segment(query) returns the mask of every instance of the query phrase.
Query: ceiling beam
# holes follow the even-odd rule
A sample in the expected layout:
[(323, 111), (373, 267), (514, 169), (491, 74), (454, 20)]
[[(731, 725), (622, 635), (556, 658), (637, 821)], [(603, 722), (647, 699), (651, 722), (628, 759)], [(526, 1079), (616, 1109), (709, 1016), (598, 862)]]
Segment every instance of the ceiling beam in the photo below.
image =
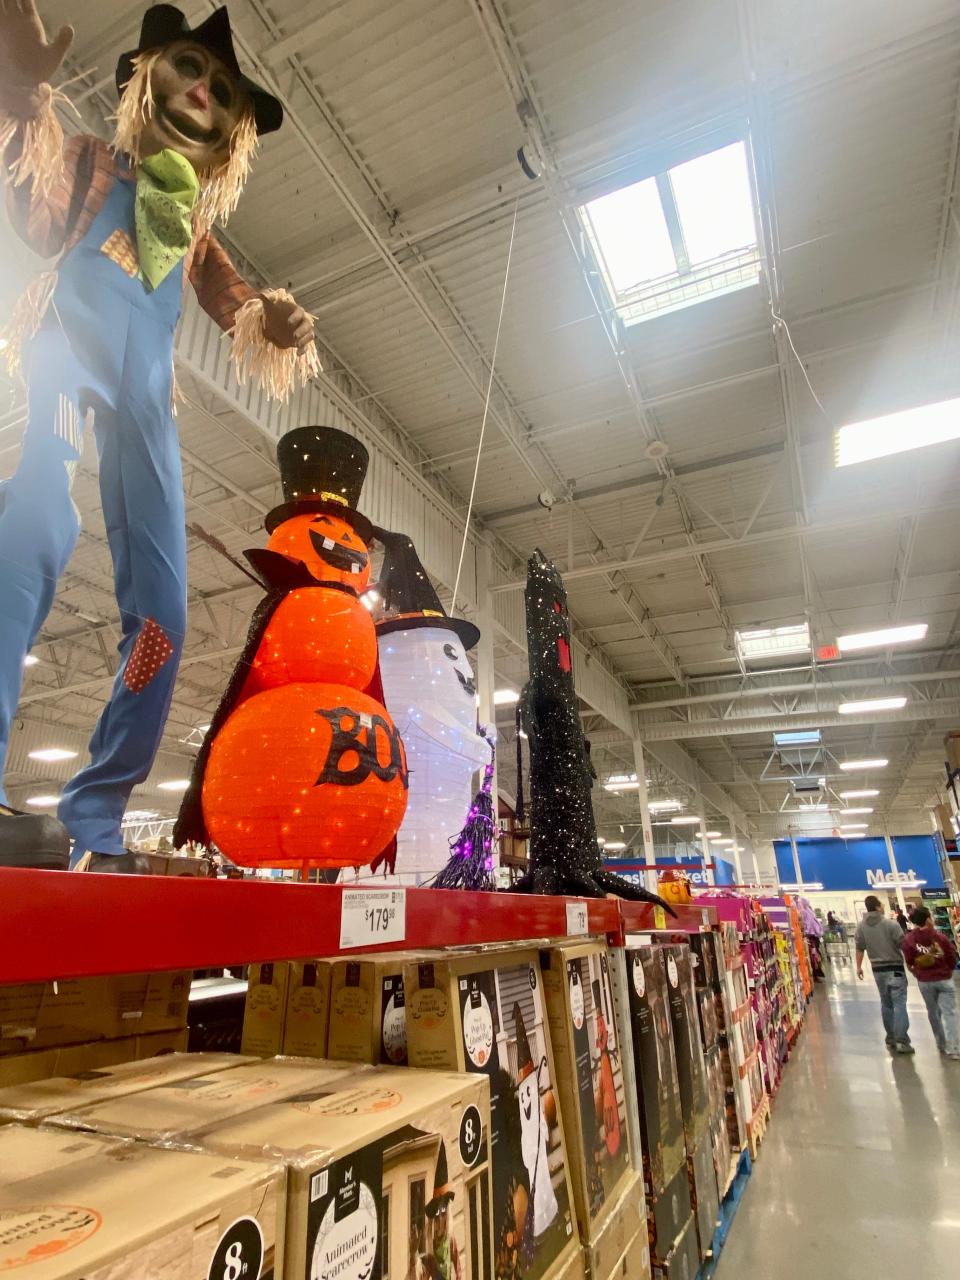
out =
[(867, 725), (885, 725), (893, 727), (906, 722), (931, 722), (960, 718), (960, 696), (908, 704), (896, 712), (876, 712), (857, 715), (843, 715), (834, 710), (789, 712), (726, 719), (720, 718), (688, 721), (640, 722), (638, 734), (646, 750), (648, 743), (711, 738), (809, 728), (842, 727), (850, 728)]

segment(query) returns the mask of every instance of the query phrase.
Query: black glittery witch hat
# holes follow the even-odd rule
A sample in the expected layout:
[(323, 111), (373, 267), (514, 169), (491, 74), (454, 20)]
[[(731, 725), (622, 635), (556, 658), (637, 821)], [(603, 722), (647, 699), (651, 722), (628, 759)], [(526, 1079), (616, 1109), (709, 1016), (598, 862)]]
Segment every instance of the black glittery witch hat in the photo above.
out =
[(386, 547), (377, 585), (383, 604), (383, 614), (376, 620), (377, 635), (420, 627), (438, 627), (450, 629), (458, 635), (467, 651), (479, 642), (480, 631), (472, 622), (448, 616), (421, 562), (412, 540), (408, 536), (377, 529), (376, 538)]
[(515, 1002), (513, 1010), (513, 1015), (516, 1032), (518, 1075), (518, 1083), (521, 1082), (535, 1070), (532, 1054), (520, 1004)]
[(360, 441), (347, 433), (329, 426), (306, 426), (289, 431), (280, 438), (277, 448), (284, 502), (266, 515), (264, 523), (268, 534), (285, 521), (297, 515), (308, 513), (321, 513), (339, 517), (350, 525), (366, 543), (373, 537), (373, 524), (356, 510), (369, 464), (369, 453)]

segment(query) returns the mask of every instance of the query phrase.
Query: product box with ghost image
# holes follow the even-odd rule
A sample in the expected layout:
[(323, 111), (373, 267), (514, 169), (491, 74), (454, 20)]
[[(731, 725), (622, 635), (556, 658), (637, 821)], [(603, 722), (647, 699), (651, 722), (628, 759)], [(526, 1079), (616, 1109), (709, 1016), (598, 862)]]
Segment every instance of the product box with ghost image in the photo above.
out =
[(384, 1067), (354, 1069), (349, 1076), (253, 1110), (207, 1130), (200, 1140), (203, 1150), (245, 1160), (257, 1155), (280, 1160), (288, 1170), (285, 1280), (486, 1280), (491, 1276), (491, 1180), (489, 1158), (489, 1088), (485, 1077)]
[(403, 977), (404, 964), (410, 960), (409, 953), (397, 952), (338, 961), (332, 967), (330, 1002), (330, 1022), (327, 1055), (330, 1059), (400, 1066), (407, 1062), (406, 1018)]
[(282, 1280), (285, 1205), (283, 1169), (261, 1158), (253, 1162), (182, 1151), (161, 1150), (106, 1138), (10, 1125), (0, 1130), (0, 1274), (15, 1271), (36, 1280), (162, 1280), (225, 1280)]
[(323, 959), (290, 962), (282, 1045), (283, 1055), (323, 1058), (327, 1057), (332, 960)]
[(709, 1130), (692, 1155), (687, 1160), (689, 1182), (697, 1229), (701, 1259), (705, 1258), (712, 1244), (713, 1235), (719, 1219), (719, 1198), (711, 1135)]
[(280, 1053), (283, 1046), (284, 1028), (290, 967), (288, 962), (250, 964), (242, 1030), (241, 1053), (270, 1057)]
[(686, 1149), (692, 1155), (708, 1131), (709, 1121), (709, 1104), (706, 1072), (689, 948), (685, 945), (668, 945), (663, 947), (668, 987), (668, 1003), (675, 1048)]
[(488, 950), (481, 954), (440, 956), (406, 964), (404, 974), (410, 1066), (481, 1073), (490, 1080), (493, 1231), (495, 1280), (552, 1280), (579, 1250), (562, 1120), (555, 1093), (555, 1075), (537, 951), (529, 950)]
[(665, 960), (660, 947), (642, 946), (627, 950), (626, 957), (630, 1020), (636, 1066), (645, 1189), (648, 1197), (660, 1194), (684, 1165), (683, 1123), (674, 1046), (669, 1017)]
[(588, 1273), (596, 1280), (609, 1276), (642, 1222), (642, 1193), (630, 1159), (624, 1086), (606, 947), (602, 942), (581, 942), (540, 950), (540, 964), (577, 1213), (580, 1238), (586, 1253)]
[(648, 1235), (652, 1257), (658, 1260), (666, 1259), (674, 1248), (675, 1243), (692, 1217), (692, 1206), (686, 1160), (684, 1159), (674, 1176), (662, 1192), (647, 1198), (647, 1215)]
[(671, 1253), (664, 1259), (654, 1259), (652, 1271), (653, 1280), (696, 1280), (700, 1267), (696, 1227), (692, 1216), (687, 1222)]

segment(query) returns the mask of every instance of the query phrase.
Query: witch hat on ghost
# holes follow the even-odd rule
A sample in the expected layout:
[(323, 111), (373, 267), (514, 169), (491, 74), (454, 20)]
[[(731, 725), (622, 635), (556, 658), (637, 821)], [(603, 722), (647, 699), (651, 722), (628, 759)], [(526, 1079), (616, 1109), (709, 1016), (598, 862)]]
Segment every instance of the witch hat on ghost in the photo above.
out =
[(271, 534), (278, 525), (298, 515), (313, 513), (335, 516), (347, 522), (365, 542), (369, 543), (374, 532), (371, 522), (356, 510), (369, 464), (369, 452), (357, 438), (335, 428), (326, 426), (305, 426), (288, 431), (278, 441), (277, 452), (284, 502), (266, 515), (264, 523), (267, 532)]
[(283, 120), (283, 108), (278, 99), (242, 72), (235, 52), (229, 15), (226, 7), (220, 7), (201, 23), (192, 29), (183, 12), (172, 4), (156, 4), (147, 9), (143, 16), (138, 47), (120, 54), (116, 70), (116, 85), (120, 95), (134, 73), (134, 60), (137, 56), (182, 40), (201, 45), (215, 55), (235, 76), (239, 86), (251, 99), (257, 132), (262, 135), (279, 129)]
[(378, 636), (421, 627), (446, 628), (456, 633), (468, 651), (478, 643), (481, 633), (474, 624), (464, 619), (452, 618), (447, 614), (424, 568), (412, 541), (408, 536), (378, 529), (375, 536), (386, 547), (377, 587), (383, 602), (383, 613), (376, 623)]
[(434, 1178), (434, 1185), (432, 1198), (426, 1203), (425, 1210), (426, 1216), (435, 1217), (455, 1198), (455, 1193), (449, 1181), (447, 1160), (444, 1142), (441, 1137)]
[(518, 1073), (518, 1084), (534, 1072), (535, 1068), (521, 1009), (519, 1002), (515, 1002), (513, 1012), (516, 1034)]

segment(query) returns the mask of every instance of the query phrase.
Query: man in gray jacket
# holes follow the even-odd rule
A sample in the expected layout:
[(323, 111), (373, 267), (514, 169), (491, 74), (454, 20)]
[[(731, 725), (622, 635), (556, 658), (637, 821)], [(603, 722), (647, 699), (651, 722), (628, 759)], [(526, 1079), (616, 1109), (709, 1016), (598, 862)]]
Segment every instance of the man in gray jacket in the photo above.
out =
[(908, 987), (902, 948), (904, 934), (896, 921), (884, 919), (882, 902), (876, 896), (870, 895), (865, 898), (866, 914), (861, 920), (855, 936), (857, 977), (862, 980), (864, 953), (869, 956), (873, 973), (880, 995), (882, 1016), (888, 1048), (899, 1054), (911, 1054), (915, 1052), (908, 1035), (909, 1022), (906, 1004)]

